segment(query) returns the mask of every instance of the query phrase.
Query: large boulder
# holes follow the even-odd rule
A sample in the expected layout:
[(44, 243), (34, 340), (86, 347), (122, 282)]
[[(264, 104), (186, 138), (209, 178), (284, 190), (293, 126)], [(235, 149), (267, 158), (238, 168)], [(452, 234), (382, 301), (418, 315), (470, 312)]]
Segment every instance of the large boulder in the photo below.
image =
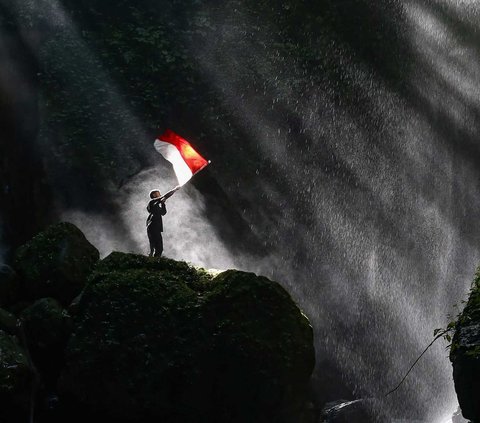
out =
[(271, 421), (282, 420), (290, 423), (305, 406), (308, 383), (314, 364), (314, 354), (312, 329), (307, 319), (300, 311), (287, 292), (277, 283), (255, 274), (232, 270), (227, 270), (213, 279), (211, 289), (204, 298), (203, 315), (212, 347), (211, 355), (214, 359), (210, 376), (214, 381), (213, 399), (219, 422)]
[(202, 335), (194, 330), (199, 321), (196, 295), (182, 280), (181, 270), (170, 272), (152, 268), (118, 270), (105, 270), (105, 263), (101, 272), (96, 273), (82, 295), (74, 329), (67, 350), (67, 366), (60, 381), (64, 401), (77, 403), (97, 415), (105, 415), (118, 420), (132, 420), (153, 417), (166, 419), (178, 412), (182, 412), (182, 397), (191, 394), (193, 399), (197, 393), (192, 390), (187, 393), (190, 377), (195, 373), (198, 351), (202, 349)]
[(86, 282), (87, 277), (99, 258), (99, 252), (85, 237), (81, 231), (74, 225), (70, 223), (63, 222), (49, 227), (17, 250), (15, 254), (14, 267), (22, 280), (23, 286), (22, 296), (31, 300), (47, 297), (52, 297), (66, 305), (76, 296), (80, 293)]
[(20, 316), (25, 337), (32, 359), (37, 369), (42, 376), (42, 381), (48, 390), (54, 390), (59, 375), (64, 363), (64, 352), (66, 344), (70, 331), (70, 320), (69, 316), (57, 301), (52, 298), (44, 298), (37, 301), (25, 309)]
[(16, 337), (12, 336), (1, 330), (0, 332), (0, 421), (12, 422), (26, 420), (29, 405), (31, 388), (32, 374), (26, 354), (24, 350), (17, 341)]
[(314, 363), (312, 331), (308, 321), (282, 287), (277, 283), (250, 273), (227, 271), (214, 278), (185, 264), (163, 258), (159, 259), (129, 254), (114, 253), (98, 264), (80, 300), (72, 334), (67, 348), (66, 365), (60, 383), (61, 401), (88, 412), (82, 418), (93, 415), (102, 416), (108, 421), (137, 422), (160, 420), (164, 422), (291, 422), (305, 411), (308, 384)]
[(480, 269), (479, 269), (473, 284), (468, 301), (463, 311), (458, 318), (455, 329), (455, 334), (452, 341), (450, 353), (450, 358), (453, 365), (453, 374), (456, 391), (463, 416), (475, 423), (480, 422)]

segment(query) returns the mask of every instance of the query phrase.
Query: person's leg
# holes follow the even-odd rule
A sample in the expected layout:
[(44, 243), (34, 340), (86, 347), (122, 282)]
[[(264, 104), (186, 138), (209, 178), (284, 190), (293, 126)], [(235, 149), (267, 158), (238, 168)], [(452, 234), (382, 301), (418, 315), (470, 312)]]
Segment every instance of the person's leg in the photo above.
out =
[(157, 235), (156, 233), (155, 246), (155, 251), (154, 255), (155, 257), (159, 257), (162, 255), (163, 251), (163, 240), (161, 232), (160, 231)]
[(150, 250), (149, 257), (151, 257), (154, 255), (154, 251), (155, 247), (154, 244), (154, 240), (152, 232), (150, 227), (147, 227), (147, 233), (149, 241)]

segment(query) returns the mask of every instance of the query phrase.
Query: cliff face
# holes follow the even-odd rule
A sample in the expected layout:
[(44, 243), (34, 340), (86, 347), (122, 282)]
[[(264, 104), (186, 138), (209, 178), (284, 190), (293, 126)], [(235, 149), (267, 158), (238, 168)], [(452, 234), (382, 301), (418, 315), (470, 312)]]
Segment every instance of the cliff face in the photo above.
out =
[(0, 61), (2, 65), (0, 72), (0, 131), (1, 135), (0, 150), (0, 212), (1, 242), (4, 247), (15, 247), (23, 243), (51, 219), (52, 212), (50, 192), (42, 159), (35, 145), (38, 128), (40, 123), (38, 81), (40, 66), (37, 59), (35, 46), (26, 42), (33, 32), (30, 28), (16, 24), (14, 17), (5, 2), (0, 2), (0, 32), (3, 46), (0, 50)]
[(476, 277), (473, 284), (467, 304), (458, 319), (456, 326), (450, 353), (450, 359), (453, 365), (453, 375), (457, 394), (462, 411), (463, 416), (469, 419), (473, 422), (480, 422), (480, 271), (477, 271)]
[(101, 417), (102, 421), (141, 422), (153, 419), (169, 422), (309, 422), (314, 417), (308, 410), (309, 379), (314, 366), (313, 329), (286, 291), (278, 283), (251, 273), (229, 270), (215, 276), (178, 261), (115, 252), (100, 262), (94, 248), (72, 224), (60, 224), (51, 227), (18, 250), (5, 287), (16, 286), (15, 294), (3, 295), (2, 304), (8, 311), (1, 312), (0, 331), (0, 402), (10, 405), (0, 411), (5, 421), (18, 421), (22, 414), (28, 414), (31, 391), (37, 404), (36, 421), (84, 421)]

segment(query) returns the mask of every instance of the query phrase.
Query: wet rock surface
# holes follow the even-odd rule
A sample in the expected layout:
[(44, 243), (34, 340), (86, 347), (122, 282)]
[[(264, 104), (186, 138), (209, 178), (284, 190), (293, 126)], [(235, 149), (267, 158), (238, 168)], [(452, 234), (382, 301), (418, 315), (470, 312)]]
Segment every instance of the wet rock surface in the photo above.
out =
[(480, 273), (478, 270), (472, 286), (468, 301), (463, 311), (459, 316), (456, 325), (450, 352), (450, 358), (452, 362), (455, 387), (463, 416), (473, 422), (480, 422)]

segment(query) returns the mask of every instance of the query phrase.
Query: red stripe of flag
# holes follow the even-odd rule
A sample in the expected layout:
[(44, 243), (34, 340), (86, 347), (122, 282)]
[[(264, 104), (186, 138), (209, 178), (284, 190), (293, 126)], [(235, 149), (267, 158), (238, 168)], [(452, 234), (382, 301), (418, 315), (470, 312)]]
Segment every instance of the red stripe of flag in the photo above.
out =
[(159, 138), (159, 140), (169, 143), (176, 147), (185, 162), (192, 172), (193, 175), (208, 165), (208, 161), (204, 158), (183, 138), (168, 128)]

